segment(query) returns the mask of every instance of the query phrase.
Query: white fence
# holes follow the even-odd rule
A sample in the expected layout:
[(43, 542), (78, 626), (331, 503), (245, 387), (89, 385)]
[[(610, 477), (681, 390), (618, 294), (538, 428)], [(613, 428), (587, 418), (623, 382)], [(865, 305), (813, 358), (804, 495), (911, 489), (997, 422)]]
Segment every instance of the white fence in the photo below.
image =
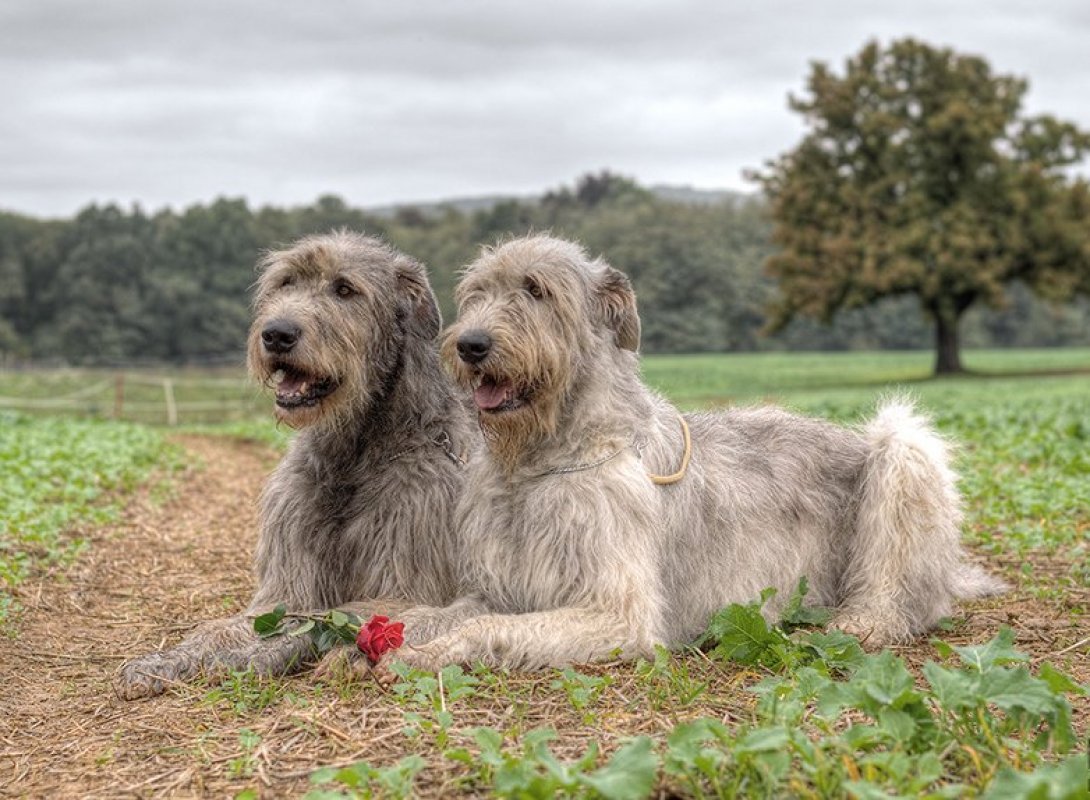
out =
[(173, 374), (129, 371), (108, 373), (89, 370), (51, 370), (40, 372), (7, 372), (7, 380), (0, 381), (0, 392), (5, 385), (12, 394), (0, 394), (0, 410), (11, 410), (29, 413), (64, 413), (174, 425), (187, 422), (222, 422), (250, 417), (268, 412), (269, 401), (257, 386), (240, 374), (220, 376), (182, 371)]

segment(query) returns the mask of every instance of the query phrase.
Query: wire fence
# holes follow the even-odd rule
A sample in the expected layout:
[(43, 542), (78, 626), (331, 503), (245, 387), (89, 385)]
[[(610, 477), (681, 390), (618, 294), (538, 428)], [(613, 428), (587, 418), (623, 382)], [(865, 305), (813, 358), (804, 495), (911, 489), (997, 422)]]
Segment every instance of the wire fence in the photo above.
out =
[(65, 414), (133, 421), (172, 426), (189, 423), (213, 423), (234, 421), (267, 415), (270, 403), (259, 388), (240, 370), (223, 369), (201, 370), (102, 370), (50, 369), (41, 370), (0, 371), (0, 409), (32, 414)]

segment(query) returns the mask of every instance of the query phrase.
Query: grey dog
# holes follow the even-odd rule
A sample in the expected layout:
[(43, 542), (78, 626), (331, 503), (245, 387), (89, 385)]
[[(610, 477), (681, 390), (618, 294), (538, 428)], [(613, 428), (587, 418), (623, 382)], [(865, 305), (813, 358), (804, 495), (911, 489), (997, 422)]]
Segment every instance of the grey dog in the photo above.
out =
[(466, 405), (455, 400), (454, 387), (439, 363), (436, 340), (441, 327), (438, 308), (422, 265), (375, 239), (347, 232), (307, 237), (288, 249), (267, 254), (257, 287), (248, 350), (250, 373), (275, 390), (277, 415), (285, 424), (302, 429), (266, 485), (260, 501), (261, 528), (256, 558), (257, 590), (245, 613), (203, 625), (174, 648), (135, 659), (121, 669), (118, 694), (129, 699), (162, 692), (165, 684), (210, 672), (249, 667), (260, 673), (284, 673), (303, 666), (316, 656), (306, 636), (260, 639), (253, 633), (253, 616), (281, 602), (298, 613), (338, 607), (360, 609), (373, 597), (408, 604), (451, 602), (455, 595), (453, 511), (464, 477), (463, 458), (477, 438)]
[[(637, 354), (640, 326), (634, 293), (626, 276), (567, 241), (535, 235), (485, 249), (458, 286), (459, 318), (445, 334), (442, 352), (456, 379), (473, 396), (486, 446), (472, 462), (456, 515), (463, 548), (462, 600), (437, 614), (461, 621), (451, 631), (397, 652), (397, 657), (424, 669), (458, 661), (526, 668), (649, 654), (655, 645), (680, 646), (702, 633), (712, 613), (729, 603), (753, 600), (764, 587), (775, 587), (781, 605), (804, 575), (809, 581), (808, 602), (835, 608), (835, 623), (875, 646), (904, 641), (932, 627), (958, 600), (1000, 591), (1002, 584), (968, 562), (959, 541), (959, 499), (944, 442), (906, 401), (888, 402), (859, 430), (767, 408), (746, 408), (684, 415), (641, 383)], [(407, 619), (429, 619), (420, 608)], [(779, 613), (775, 600), (766, 613)]]

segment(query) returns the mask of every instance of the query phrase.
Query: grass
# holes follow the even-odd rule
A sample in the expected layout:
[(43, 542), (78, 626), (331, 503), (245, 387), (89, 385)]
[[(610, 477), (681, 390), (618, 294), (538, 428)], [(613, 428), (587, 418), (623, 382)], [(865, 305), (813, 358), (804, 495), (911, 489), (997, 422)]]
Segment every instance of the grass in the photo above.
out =
[[(971, 393), (978, 387), (991, 385), (991, 378), (976, 376), (931, 379), (932, 354), (921, 351), (892, 352), (834, 353), (769, 353), (729, 355), (711, 354), (671, 356), (649, 356), (642, 361), (645, 380), (683, 407), (705, 407), (766, 398), (807, 403), (829, 395), (835, 398), (867, 398), (891, 385), (908, 386), (925, 394), (955, 390), (961, 384)], [(986, 375), (997, 374), (1002, 382), (1004, 374), (1014, 374), (1016, 383), (1033, 383), (1023, 378), (1043, 373), (1081, 370), (1090, 379), (1090, 348), (1029, 350), (968, 350), (963, 354), (966, 368)]]

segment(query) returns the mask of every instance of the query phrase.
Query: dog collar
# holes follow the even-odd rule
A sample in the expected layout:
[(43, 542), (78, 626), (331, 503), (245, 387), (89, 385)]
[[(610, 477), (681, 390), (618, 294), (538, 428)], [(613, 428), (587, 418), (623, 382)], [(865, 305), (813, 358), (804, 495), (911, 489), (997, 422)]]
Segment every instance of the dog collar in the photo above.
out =
[[(568, 474), (589, 470), (611, 461), (630, 447), (636, 451), (638, 457), (642, 460), (643, 451), (647, 445), (646, 441), (634, 438), (631, 443), (622, 447), (595, 461), (563, 467), (556, 467), (537, 474), (531, 477), (536, 478), (552, 475)], [(657, 485), (672, 485), (678, 483), (685, 477), (691, 458), (691, 437), (688, 425), (684, 418), (679, 415), (679, 420), (683, 434), (684, 448), (681, 465), (677, 471), (669, 475), (659, 475), (648, 473), (650, 480)]]

